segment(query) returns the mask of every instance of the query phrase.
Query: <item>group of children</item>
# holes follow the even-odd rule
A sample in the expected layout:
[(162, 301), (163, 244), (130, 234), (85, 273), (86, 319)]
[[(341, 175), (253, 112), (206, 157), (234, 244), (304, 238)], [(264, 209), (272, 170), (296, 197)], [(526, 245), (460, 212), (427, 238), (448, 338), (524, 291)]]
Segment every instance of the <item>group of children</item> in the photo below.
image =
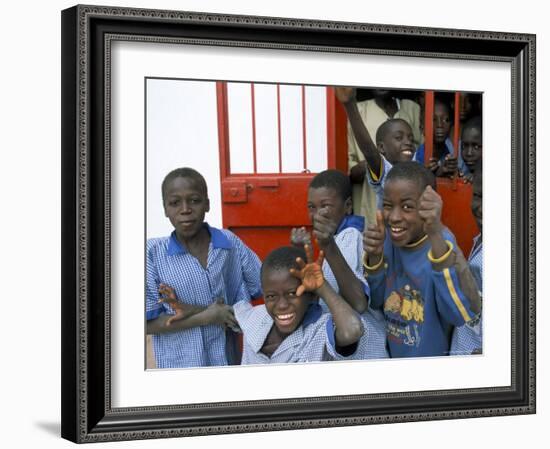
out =
[[(481, 235), (481, 120), (470, 120), (462, 129), (462, 158), (473, 179), (472, 211), (480, 230), (468, 261), (464, 257), (452, 233), (441, 222), (442, 201), (436, 190), (435, 176), (457, 168), (443, 155), (437, 165), (426, 167), (418, 161), (414, 134), (409, 123), (400, 117), (386, 120), (377, 128), (374, 141), (358, 109), (353, 88), (337, 88), (336, 95), (345, 108), (356, 144), (364, 158), (364, 180), (375, 194), (376, 204), (371, 218), (353, 214), (352, 183), (349, 176), (337, 170), (326, 170), (316, 175), (309, 184), (307, 206), (312, 227), (311, 235), (305, 228), (293, 229), (290, 235), (290, 245), (275, 249), (262, 261), (231, 231), (211, 227), (204, 220), (209, 208), (207, 185), (203, 177), (191, 168), (176, 169), (168, 174), (162, 184), (163, 210), (175, 229), (169, 237), (148, 240), (147, 245), (146, 312), (147, 333), (151, 334), (157, 368), (164, 368), (300, 362), (397, 357), (438, 356), (479, 353), (481, 349), (482, 240)], [(251, 299), (263, 297), (263, 305), (252, 306)], [(313, 253), (313, 240), (320, 250), (316, 258)]]

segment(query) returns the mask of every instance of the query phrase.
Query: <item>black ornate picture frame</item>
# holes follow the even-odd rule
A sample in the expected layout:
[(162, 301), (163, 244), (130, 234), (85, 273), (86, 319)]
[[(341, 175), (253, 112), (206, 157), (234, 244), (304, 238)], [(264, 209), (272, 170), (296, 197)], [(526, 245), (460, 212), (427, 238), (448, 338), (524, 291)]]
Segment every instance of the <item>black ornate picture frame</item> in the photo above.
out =
[[(535, 36), (525, 34), (270, 18), (79, 5), (62, 12), (62, 437), (77, 442), (91, 442), (354, 425), (535, 413)], [(302, 398), (166, 406), (154, 405), (132, 409), (112, 407), (110, 335), (111, 331), (111, 215), (110, 78), (110, 44), (116, 40), (133, 40), (158, 43), (190, 43), (251, 48), (374, 54), (505, 62), (511, 65), (512, 131), (512, 271), (511, 386), (503, 387)]]

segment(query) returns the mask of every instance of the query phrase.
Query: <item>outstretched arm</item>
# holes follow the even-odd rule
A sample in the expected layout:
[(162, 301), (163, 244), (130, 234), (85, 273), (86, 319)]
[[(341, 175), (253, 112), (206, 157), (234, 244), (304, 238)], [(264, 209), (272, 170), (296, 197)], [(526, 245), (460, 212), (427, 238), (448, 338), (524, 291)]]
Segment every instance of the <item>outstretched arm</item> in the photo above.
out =
[(373, 140), (368, 131), (358, 110), (356, 99), (356, 89), (347, 87), (337, 87), (335, 91), (337, 99), (341, 102), (344, 107), (356, 141), (359, 148), (363, 154), (369, 167), (374, 173), (379, 174), (382, 160), (376, 144)]
[(367, 307), (367, 300), (363, 286), (360, 280), (356, 277), (348, 263), (344, 257), (335, 241), (334, 237), (338, 224), (328, 218), (326, 210), (322, 207), (314, 217), (313, 222), (313, 233), (316, 238), (320, 248), (322, 250), (338, 284), (338, 288), (343, 298), (351, 305), (353, 309), (359, 313), (363, 313)]
[(320, 251), (318, 258), (314, 263), (313, 258), (313, 251), (310, 245), (305, 246), (307, 258), (307, 263), (300, 258), (296, 259), (299, 269), (291, 269), (291, 274), (301, 280), (302, 284), (298, 287), (297, 294), (299, 296), (305, 292), (314, 292), (324, 300), (328, 306), (332, 316), (335, 326), (335, 339), (337, 347), (342, 348), (355, 344), (363, 334), (363, 325), (359, 316), (343, 298), (335, 292), (329, 284), (325, 281), (322, 271), (322, 264), (324, 256), (322, 251)]
[[(443, 292), (450, 291), (453, 301), (461, 311), (461, 315), (466, 322), (469, 315), (466, 304), (462, 304), (463, 295), (469, 302), (469, 308), (475, 315), (481, 312), (481, 299), (470, 271), (460, 249), (444, 238), (443, 233), (443, 227), (441, 220), (442, 199), (429, 185), (421, 196), (419, 204), (419, 214), (423, 221), (423, 227), (431, 243), (431, 249), (428, 255), (434, 270), (443, 273), (445, 280)], [(459, 282), (455, 282), (453, 278), (455, 272)]]

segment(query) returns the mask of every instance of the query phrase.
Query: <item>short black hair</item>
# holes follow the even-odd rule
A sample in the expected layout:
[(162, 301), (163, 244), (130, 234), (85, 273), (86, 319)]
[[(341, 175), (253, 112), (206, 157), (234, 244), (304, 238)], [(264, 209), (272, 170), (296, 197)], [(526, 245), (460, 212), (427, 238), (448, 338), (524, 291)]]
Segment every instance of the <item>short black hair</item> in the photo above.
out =
[(466, 121), (466, 122), (463, 126), (462, 130), (462, 134), (468, 129), (478, 129), (480, 133), (481, 136), (482, 134), (482, 121), (481, 116), (476, 116)]
[(277, 270), (288, 271), (292, 268), (298, 268), (296, 260), (299, 256), (302, 260), (306, 261), (306, 254), (304, 249), (300, 247), (288, 246), (284, 246), (271, 251), (264, 260), (261, 267), (261, 278), (263, 278), (264, 272), (267, 270)]
[(439, 105), (444, 106), (446, 110), (450, 117), (452, 109), (448, 101), (446, 101), (443, 99), (434, 98), (434, 107), (435, 109), (435, 105)]
[(334, 189), (342, 199), (344, 201), (351, 197), (352, 193), (352, 186), (349, 177), (341, 171), (334, 169), (328, 169), (317, 174), (310, 183), (309, 188), (322, 188), (322, 187)]
[(161, 186), (162, 196), (163, 203), (165, 199), (166, 189), (169, 182), (179, 177), (191, 179), (196, 185), (199, 190), (203, 191), (206, 197), (208, 197), (207, 185), (205, 179), (199, 172), (192, 168), (186, 167), (182, 167), (173, 170), (165, 176)]
[(397, 122), (401, 122), (405, 123), (408, 127), (412, 129), (411, 125), (405, 120), (400, 118), (393, 118), (385, 121), (378, 127), (375, 138), (376, 142), (374, 143), (378, 144), (383, 141), (390, 129), (391, 125), (392, 125)]
[(431, 171), (419, 162), (413, 161), (404, 161), (396, 164), (389, 171), (386, 178), (385, 183), (387, 183), (395, 179), (402, 179), (415, 182), (417, 183), (422, 192), (429, 185), (436, 191), (436, 182), (435, 177)]

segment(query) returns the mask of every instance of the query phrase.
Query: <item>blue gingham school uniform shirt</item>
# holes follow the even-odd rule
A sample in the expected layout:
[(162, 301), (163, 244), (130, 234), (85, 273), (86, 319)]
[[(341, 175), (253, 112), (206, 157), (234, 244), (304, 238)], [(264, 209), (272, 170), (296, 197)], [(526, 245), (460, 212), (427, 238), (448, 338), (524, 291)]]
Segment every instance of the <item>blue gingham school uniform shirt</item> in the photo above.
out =
[[(453, 334), (450, 353), (452, 355), (470, 355), (475, 351), (482, 350), (482, 320), (480, 316), (465, 325), (455, 328)], [(482, 294), (483, 261), (482, 238), (480, 234), (474, 238), (474, 243), (468, 259), (468, 263), (473, 276), (477, 284), (480, 294)]]
[[(211, 236), (206, 269), (201, 266), (200, 262), (185, 249), (177, 239), (174, 231), (169, 237), (151, 239), (147, 241), (146, 320), (152, 320), (163, 314), (174, 314), (173, 310), (166, 304), (158, 302), (159, 296), (158, 289), (161, 282), (173, 288), (179, 301), (193, 305), (207, 307), (221, 297), (229, 306), (241, 301), (247, 302), (261, 294), (260, 279), (260, 262), (256, 254), (243, 244), (239, 238), (229, 231), (212, 228), (205, 223)], [(235, 335), (230, 331), (226, 332), (220, 325), (207, 325), (159, 335), (153, 335), (153, 347), (158, 368), (173, 368), (211, 366), (235, 364)]]
[(243, 302), (235, 305), (235, 314), (244, 335), (242, 364), (268, 364), (295, 363), (374, 358), (388, 358), (385, 348), (385, 333), (378, 334), (370, 330), (362, 317), (365, 335), (360, 339), (355, 353), (347, 357), (336, 352), (335, 345), (335, 331), (332, 316), (322, 312), (321, 307), (316, 303), (312, 303), (307, 310), (301, 325), (290, 335), (286, 337), (270, 358), (260, 351), (274, 323), (264, 305), (253, 307), (249, 302)]

